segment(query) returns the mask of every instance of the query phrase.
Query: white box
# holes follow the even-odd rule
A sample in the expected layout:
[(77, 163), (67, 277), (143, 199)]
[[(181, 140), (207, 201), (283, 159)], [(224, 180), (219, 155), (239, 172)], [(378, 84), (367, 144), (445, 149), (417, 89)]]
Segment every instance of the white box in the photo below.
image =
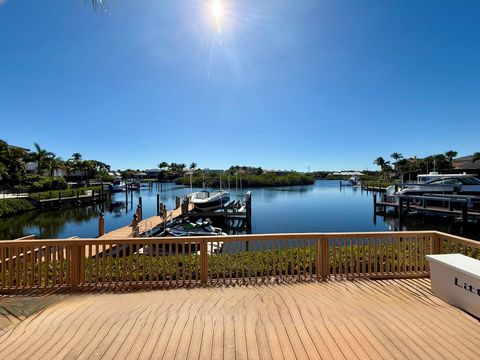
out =
[(480, 319), (480, 261), (461, 254), (443, 254), (441, 255), (426, 255), (426, 259), (430, 262), (430, 273), (432, 289), (435, 294), (443, 300), (454, 306), (464, 310)]

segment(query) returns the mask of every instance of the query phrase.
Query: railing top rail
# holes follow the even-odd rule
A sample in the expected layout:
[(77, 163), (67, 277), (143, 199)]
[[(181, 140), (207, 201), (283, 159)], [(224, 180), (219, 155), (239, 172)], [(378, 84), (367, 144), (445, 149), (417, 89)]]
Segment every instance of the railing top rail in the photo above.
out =
[[(399, 232), (387, 231), (385, 232), (359, 232), (325, 233), (289, 233), (257, 234), (231, 235), (227, 237), (217, 236), (202, 236), (180, 237), (149, 237), (127, 238), (113, 238), (109, 239), (91, 238), (48, 239), (25, 240), (21, 242), (22, 246), (27, 246), (41, 243), (46, 245), (53, 244), (83, 245), (108, 244), (124, 243), (129, 244), (141, 244), (147, 242), (154, 242), (161, 241), (169, 243), (192, 242), (208, 241), (213, 242), (227, 242), (241, 240), (247, 240), (251, 241), (260, 240), (264, 240), (287, 239), (292, 240), (325, 238), (329, 239), (340, 238), (344, 239), (361, 238), (389, 237), (396, 238), (410, 236), (430, 236), (439, 234), (449, 236), (451, 235), (441, 233), (434, 231), (405, 231)], [(13, 240), (0, 240), (0, 246), (14, 246)], [(468, 239), (458, 238), (467, 241), (477, 242)]]
[(479, 248), (480, 250), (480, 241), (478, 241), (462, 237), (459, 236), (446, 233), (437, 231), (435, 231), (436, 235), (442, 237), (447, 238), (454, 241), (461, 242), (465, 244), (467, 244), (475, 248)]

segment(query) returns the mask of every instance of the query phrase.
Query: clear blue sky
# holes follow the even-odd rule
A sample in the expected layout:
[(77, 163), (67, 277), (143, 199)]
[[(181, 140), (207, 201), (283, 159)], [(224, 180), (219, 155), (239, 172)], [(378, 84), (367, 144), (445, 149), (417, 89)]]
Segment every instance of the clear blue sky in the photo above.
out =
[(67, 159), (74, 151), (109, 163), (115, 168), (151, 168), (161, 161), (189, 163), (196, 160), (200, 167), (222, 168), (235, 164), (287, 169), (373, 169), (372, 160), (379, 155), (388, 157), (394, 150), (408, 156), (421, 156), (453, 149), (464, 155), (480, 150), (480, 1), (400, 0), (225, 0), (224, 12), (217, 25), (208, 1), (190, 0), (111, 0), (108, 14), (92, 10), (89, 0), (0, 0), (0, 137), (10, 143), (31, 148), (33, 141)]

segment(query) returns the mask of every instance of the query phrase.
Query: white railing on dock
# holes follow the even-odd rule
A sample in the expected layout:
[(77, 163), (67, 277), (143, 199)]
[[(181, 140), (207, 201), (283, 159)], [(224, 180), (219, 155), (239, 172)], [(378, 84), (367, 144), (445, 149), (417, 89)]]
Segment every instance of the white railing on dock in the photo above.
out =
[(181, 237), (106, 239), (68, 239), (46, 240), (27, 237), (14, 241), (0, 241), (0, 290), (70, 287), (88, 288), (103, 287), (150, 287), (169, 288), (181, 286), (251, 284), (285, 281), (291, 282), (334, 279), (423, 277), (429, 274), (428, 264), (425, 260), (426, 254), (460, 252), (473, 257), (479, 258), (480, 242), (434, 231), (404, 232), (272, 234), (204, 237)]

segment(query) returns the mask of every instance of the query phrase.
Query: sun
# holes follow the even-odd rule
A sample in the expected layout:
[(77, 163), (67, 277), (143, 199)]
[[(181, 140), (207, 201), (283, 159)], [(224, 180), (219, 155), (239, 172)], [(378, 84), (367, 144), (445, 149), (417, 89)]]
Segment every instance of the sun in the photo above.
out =
[(214, 22), (216, 30), (218, 34), (222, 33), (222, 29), (225, 15), (225, 9), (224, 4), (222, 0), (212, 0), (209, 4), (209, 8), (211, 16)]
[(221, 21), (222, 18), (224, 14), (224, 6), (221, 0), (212, 0), (210, 7), (211, 13), (217, 22)]

